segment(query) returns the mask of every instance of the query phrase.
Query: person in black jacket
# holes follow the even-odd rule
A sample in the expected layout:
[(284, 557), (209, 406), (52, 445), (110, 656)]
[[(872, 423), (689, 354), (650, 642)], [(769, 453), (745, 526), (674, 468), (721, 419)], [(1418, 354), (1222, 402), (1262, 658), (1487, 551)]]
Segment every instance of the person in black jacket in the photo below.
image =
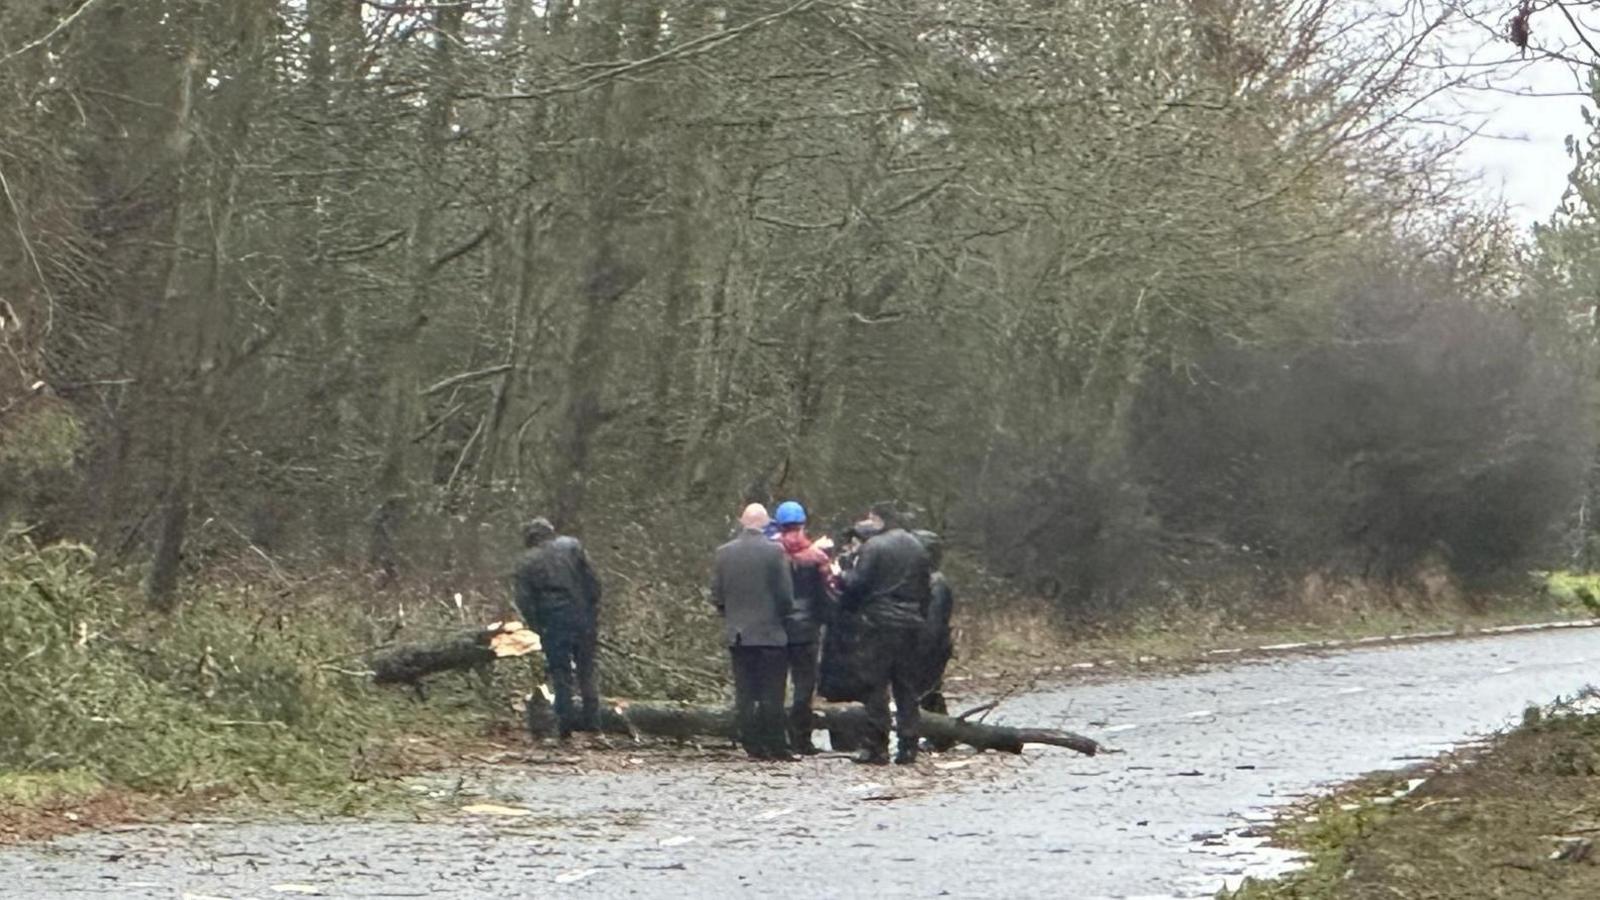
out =
[[(928, 551), (932, 572), (930, 582), (930, 604), (918, 653), (919, 687), (922, 692), (920, 710), (948, 715), (947, 703), (942, 691), (945, 671), (953, 655), (953, 641), (951, 625), (954, 601), (952, 589), (940, 569), (942, 553), (942, 539), (933, 531), (919, 530), (913, 533)], [(954, 745), (950, 742), (935, 742), (930, 740), (925, 742), (931, 749), (943, 751)]]
[(911, 764), (917, 757), (920, 719), (917, 668), (918, 651), (931, 599), (931, 561), (920, 541), (891, 518), (884, 518), (885, 530), (865, 542), (854, 565), (842, 577), (840, 604), (841, 616), (854, 614), (854, 626), (863, 629), (862, 639), (869, 651), (861, 655), (868, 689), (864, 703), (872, 728), (857, 761), (872, 764), (888, 763), (889, 697), (892, 691), (896, 710), (895, 723), (899, 746), (894, 760), (897, 764)]
[[(527, 550), (517, 567), (514, 579), (516, 608), (529, 626), (539, 633), (554, 698), (554, 708), (561, 738), (566, 739), (574, 732), (600, 732), (599, 696), (596, 678), (596, 649), (598, 638), (598, 610), (602, 592), (600, 582), (580, 542), (572, 537), (558, 536), (552, 524), (545, 518), (535, 518), (524, 527), (523, 537)], [(581, 698), (581, 713), (573, 713), (574, 681)]]
[(785, 619), (793, 609), (793, 588), (790, 566), (782, 548), (762, 533), (770, 519), (762, 505), (750, 504), (741, 516), (741, 534), (716, 550), (711, 586), (712, 600), (723, 619), (725, 638), (730, 651), (735, 685), (735, 708), (740, 740), (748, 755), (755, 759), (792, 760), (785, 727), (783, 703), (787, 669)]

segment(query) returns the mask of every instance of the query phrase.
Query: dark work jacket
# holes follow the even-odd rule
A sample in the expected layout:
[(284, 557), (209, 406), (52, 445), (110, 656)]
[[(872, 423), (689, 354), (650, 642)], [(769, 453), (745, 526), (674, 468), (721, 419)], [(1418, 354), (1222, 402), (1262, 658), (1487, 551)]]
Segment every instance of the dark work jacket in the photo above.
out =
[(832, 600), (828, 592), (825, 575), (822, 567), (809, 563), (791, 563), (794, 604), (792, 610), (784, 621), (789, 645), (803, 645), (818, 642), (822, 626), (830, 619)]
[(915, 681), (919, 692), (925, 693), (940, 686), (945, 669), (953, 655), (953, 643), (951, 625), (953, 606), (953, 593), (942, 574), (935, 571), (931, 578), (931, 599), (928, 615), (919, 637)]
[(725, 639), (729, 647), (784, 647), (788, 641), (784, 623), (793, 606), (793, 586), (789, 562), (782, 548), (758, 531), (747, 531), (718, 549), (714, 560), (711, 587), (712, 600), (724, 620)]
[(519, 562), (515, 575), (515, 601), (518, 610), (528, 624), (541, 634), (593, 630), (597, 625), (598, 607), (601, 597), (600, 583), (579, 541), (570, 537), (558, 536), (529, 549)]
[(927, 618), (927, 622), (930, 632), (942, 633), (945, 640), (949, 640), (951, 622), (953, 613), (953, 593), (942, 572), (933, 572), (930, 581), (930, 602)]
[(931, 563), (929, 555), (920, 541), (907, 531), (896, 528), (871, 538), (861, 548), (856, 564), (843, 578), (840, 602), (841, 612), (850, 613), (859, 610), (863, 623), (873, 628), (898, 628), (921, 629), (926, 619), (931, 599)]

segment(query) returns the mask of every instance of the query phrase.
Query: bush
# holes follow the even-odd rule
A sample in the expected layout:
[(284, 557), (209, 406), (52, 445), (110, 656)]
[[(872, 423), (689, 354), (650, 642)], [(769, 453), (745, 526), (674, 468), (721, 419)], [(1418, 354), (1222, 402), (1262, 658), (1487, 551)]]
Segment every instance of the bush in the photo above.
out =
[(209, 592), (188, 601), (180, 620), (153, 615), (112, 583), (91, 573), (92, 554), (82, 546), (63, 543), (39, 547), (14, 532), (0, 541), (0, 713), (0, 772), (82, 771), (108, 783), (164, 790), (196, 785), (278, 784), (328, 786), (349, 782), (355, 762), (372, 754), (376, 745), (405, 734), (444, 735), (481, 727), (510, 708), (503, 701), (526, 685), (501, 685), (499, 690), (467, 692), (457, 703), (445, 699), (456, 682), (443, 682), (432, 703), (418, 704), (405, 694), (371, 687), (365, 677), (348, 675), (329, 662), (356, 658), (363, 647), (363, 611), (350, 604), (325, 602), (298, 606), (246, 590)]
[(1512, 317), (1465, 304), (1433, 301), (1408, 288), (1379, 286), (1353, 295), (1343, 303), (1334, 338), (1305, 346), (1219, 348), (1194, 372), (1175, 373), (1148, 385), (1136, 425), (1140, 479), (1151, 486), (1152, 507), (1167, 529), (1210, 536), (1228, 547), (1246, 547), (1286, 569), (1320, 567), (1372, 577), (1402, 578), (1436, 554), (1458, 575), (1480, 579), (1526, 568), (1559, 542), (1553, 539), (1582, 494), (1591, 436), (1579, 415), (1582, 393), (1574, 375), (1545, 358)]
[(1145, 374), (1134, 399), (1125, 434), (1035, 447), (1008, 437), (997, 439), (991, 484), (967, 522), (990, 566), (1079, 616), (1103, 617), (1171, 594), (1176, 587), (1253, 579), (1259, 596), (1286, 595), (1292, 582), (1310, 573), (1378, 585), (1457, 576), (1473, 588), (1522, 574), (1561, 547), (1560, 530), (1575, 518), (1593, 445), (1579, 377), (1542, 350), (1512, 314), (1468, 303), (1436, 299), (1424, 281), (1367, 277), (1330, 307), (1337, 312), (1314, 336), (1252, 344), (1222, 343), (1181, 369)]

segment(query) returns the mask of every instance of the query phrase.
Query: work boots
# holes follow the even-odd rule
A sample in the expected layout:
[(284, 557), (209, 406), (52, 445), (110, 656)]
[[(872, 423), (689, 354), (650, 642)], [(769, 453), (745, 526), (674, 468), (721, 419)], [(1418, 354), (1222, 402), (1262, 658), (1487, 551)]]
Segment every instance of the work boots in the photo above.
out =
[(917, 743), (913, 740), (900, 745), (895, 755), (893, 762), (897, 765), (910, 765), (916, 762), (918, 755)]

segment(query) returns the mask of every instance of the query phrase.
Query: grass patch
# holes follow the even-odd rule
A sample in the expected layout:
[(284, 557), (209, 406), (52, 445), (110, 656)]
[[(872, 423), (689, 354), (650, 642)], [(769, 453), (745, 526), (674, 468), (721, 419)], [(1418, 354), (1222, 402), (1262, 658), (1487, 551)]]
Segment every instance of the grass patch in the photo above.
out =
[(1600, 895), (1600, 856), (1591, 847), (1600, 837), (1600, 716), (1557, 704), (1552, 715), (1531, 711), (1523, 726), (1498, 738), (1482, 750), (1442, 760), (1422, 785), (1394, 803), (1384, 803), (1395, 781), (1372, 780), (1320, 803), (1308, 817), (1279, 828), (1279, 842), (1309, 854), (1309, 866), (1279, 881), (1245, 884), (1225, 900), (1367, 900), (1371, 898), (1548, 898), (1552, 900), (1589, 900)]
[(966, 674), (1090, 661), (1126, 666), (1153, 665), (1200, 660), (1211, 650), (1260, 647), (1283, 644), (1445, 631), (1470, 635), (1479, 629), (1588, 617), (1581, 606), (1552, 597), (1530, 596), (1477, 606), (1443, 604), (1415, 609), (1299, 610), (1283, 613), (1279, 620), (1224, 610), (1176, 605), (1105, 625), (1066, 623), (1048, 610), (1028, 604), (1012, 604), (1000, 609), (957, 613), (957, 618), (968, 617), (957, 630), (958, 666)]
[(91, 772), (80, 768), (58, 772), (33, 774), (15, 773), (0, 773), (0, 807), (39, 809), (79, 804), (99, 795), (105, 788), (104, 783)]
[[(1213, 650), (1442, 631), (1467, 635), (1484, 628), (1591, 617), (1591, 613), (1577, 593), (1552, 587), (1552, 576), (1543, 574), (1523, 592), (1490, 596), (1466, 596), (1454, 591), (1434, 593), (1357, 584), (1320, 585), (1308, 595), (1252, 599), (1245, 589), (1231, 593), (1222, 585), (1201, 596), (1173, 596), (1106, 620), (1068, 619), (1048, 604), (1006, 595), (999, 585), (986, 585), (998, 600), (976, 608), (958, 603), (957, 624), (958, 668), (965, 674), (1008, 672), (1090, 661), (1129, 667), (1193, 662)], [(1573, 579), (1592, 578), (1600, 589), (1600, 576), (1562, 576)]]
[(1558, 571), (1545, 573), (1536, 573), (1536, 577), (1540, 578), (1546, 592), (1551, 596), (1562, 602), (1584, 610), (1591, 615), (1600, 616), (1600, 573)]
[[(294, 599), (258, 588), (216, 589), (188, 597), (176, 616), (155, 615), (128, 592), (94, 574), (89, 550), (69, 543), (38, 547), (14, 533), (0, 543), (0, 689), (0, 804), (13, 797), (13, 806), (89, 795), (100, 789), (172, 795), (247, 795), (255, 799), (303, 801), (310, 796), (347, 805), (387, 777), (436, 760), (417, 736), (436, 741), (478, 738), (495, 729), (515, 727), (510, 701), (530, 683), (526, 666), (503, 665), (488, 679), (449, 677), (436, 680), (425, 704), (403, 691), (375, 688), (360, 670), (361, 653), (382, 640), (367, 607), (326, 597)], [(425, 632), (446, 626), (443, 615), (413, 609), (411, 630)]]

